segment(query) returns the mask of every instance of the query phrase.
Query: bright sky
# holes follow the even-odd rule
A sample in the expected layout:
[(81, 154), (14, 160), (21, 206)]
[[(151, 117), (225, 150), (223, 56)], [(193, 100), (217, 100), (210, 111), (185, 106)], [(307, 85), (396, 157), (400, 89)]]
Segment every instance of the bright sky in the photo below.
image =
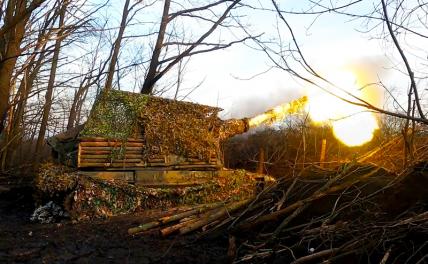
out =
[[(191, 58), (184, 76), (183, 89), (191, 88), (202, 82), (201, 86), (185, 99), (191, 101), (220, 107), (224, 108), (223, 117), (237, 117), (252, 116), (281, 103), (293, 100), (305, 94), (310, 87), (302, 81), (292, 77), (284, 71), (276, 69), (248, 80), (243, 80), (267, 70), (272, 64), (264, 53), (256, 51), (244, 45), (236, 45), (229, 49), (195, 56)], [(363, 21), (330, 13), (318, 17), (314, 22), (315, 16), (299, 15), (287, 15), (286, 19), (290, 24), (306, 58), (316, 70), (330, 77), (345, 70), (357, 71), (356, 75), (364, 77), (362, 82), (376, 82), (380, 79), (385, 83), (400, 87), (398, 93), (404, 95), (407, 87), (407, 80), (404, 75), (394, 71), (390, 75), (386, 69), (400, 62), (396, 53), (389, 44), (377, 39), (370, 39), (371, 35), (359, 32), (364, 29)], [(290, 38), (282, 22), (278, 22), (272, 13), (267, 12), (247, 10), (242, 20), (246, 24), (250, 24), (250, 30), (254, 33), (263, 33), (264, 40), (279, 37), (276, 28), (277, 23), (281, 24), (279, 32), (284, 36), (283, 42), (288, 42)], [(281, 1), (281, 8), (300, 12), (310, 1), (288, 1)], [(362, 13), (370, 9), (373, 5), (372, 1), (365, 0), (347, 11)], [(265, 7), (272, 8), (270, 1), (263, 1), (252, 0), (253, 4), (260, 6), (261, 1)], [(156, 21), (156, 13), (152, 13), (153, 17), (149, 18), (144, 17), (145, 21)], [(122, 7), (119, 6), (114, 15), (119, 17)], [(227, 38), (229, 33), (222, 32), (218, 37)], [(160, 11), (161, 5), (157, 5), (156, 10)], [(165, 96), (173, 96), (171, 92)], [(198, 31), (196, 24), (194, 32)], [(134, 28), (129, 31), (140, 30)], [(182, 95), (188, 93), (183, 90)], [(248, 42), (252, 47), (254, 43)], [(421, 46), (428, 43), (420, 43)], [(121, 60), (127, 59), (122, 56)]]
[[(225, 109), (224, 115), (234, 117), (251, 116), (283, 102), (290, 101), (304, 94), (308, 87), (306, 83), (291, 77), (285, 72), (281, 70), (273, 70), (250, 80), (240, 80), (233, 77), (247, 78), (268, 69), (272, 64), (263, 53), (252, 50), (244, 46), (237, 46), (232, 49), (205, 55), (192, 59), (192, 64), (196, 69), (189, 72), (186, 78), (192, 79), (198, 76), (206, 76), (206, 80), (200, 88), (192, 94), (191, 99), (195, 101), (211, 105), (218, 105)], [(387, 62), (383, 56), (382, 43), (376, 40), (370, 40), (354, 29), (362, 22), (348, 21), (349, 18), (333, 15), (320, 16), (312, 25), (314, 16), (287, 16), (289, 22), (306, 57), (313, 66), (322, 73), (330, 74), (352, 64), (357, 64), (370, 66), (370, 70), (376, 70), (380, 71)], [(258, 12), (251, 15), (253, 32), (265, 32), (267, 40), (268, 36), (277, 37), (275, 16), (268, 16), (266, 12)], [(281, 6), (298, 11), (304, 7), (298, 5), (306, 1), (287, 1)], [(284, 27), (280, 28), (285, 31)]]

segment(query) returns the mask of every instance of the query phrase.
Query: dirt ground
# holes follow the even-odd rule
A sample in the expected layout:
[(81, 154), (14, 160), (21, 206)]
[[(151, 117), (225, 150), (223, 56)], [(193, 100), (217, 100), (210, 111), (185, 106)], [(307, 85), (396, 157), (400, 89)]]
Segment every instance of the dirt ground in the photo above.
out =
[(30, 222), (30, 216), (34, 209), (33, 205), (31, 188), (19, 188), (6, 192), (0, 193), (0, 263), (227, 263), (227, 253), (228, 241), (225, 235), (219, 234), (210, 237), (186, 236), (182, 237), (162, 238), (153, 234), (148, 234), (130, 237), (127, 233), (128, 228), (162, 214), (162, 211), (150, 211), (133, 215), (115, 217), (105, 220), (75, 223), (69, 221), (53, 224), (37, 224)]

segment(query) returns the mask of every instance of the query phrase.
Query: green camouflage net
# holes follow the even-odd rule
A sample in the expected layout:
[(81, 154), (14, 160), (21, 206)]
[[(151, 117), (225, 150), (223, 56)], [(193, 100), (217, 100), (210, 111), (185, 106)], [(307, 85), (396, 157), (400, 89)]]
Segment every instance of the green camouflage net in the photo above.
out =
[(196, 186), (168, 188), (155, 188), (133, 185), (121, 180), (101, 180), (78, 174), (78, 171), (59, 165), (47, 163), (43, 165), (37, 178), (36, 187), (41, 196), (52, 197), (59, 193), (67, 193), (64, 201), (59, 201), (58, 205), (62, 202), (72, 218), (79, 220), (108, 217), (116, 215), (132, 213), (141, 210), (167, 208), (184, 205), (193, 205), (201, 203), (242, 200), (255, 195), (257, 184), (256, 175), (243, 170), (236, 170), (224, 175), (220, 174), (210, 181)]
[(244, 199), (254, 196), (256, 189), (256, 181), (251, 173), (243, 171), (237, 171), (229, 177), (219, 177), (208, 183), (199, 186), (175, 188), (152, 188), (132, 185), (120, 180), (100, 180), (80, 175), (78, 183), (74, 192), (74, 199), (70, 213), (73, 218), (80, 220), (109, 217), (114, 215), (127, 214), (142, 210), (155, 209), (164, 209), (177, 206), (226, 201), (235, 201)]
[(149, 96), (113, 90), (110, 91), (101, 93), (95, 103), (83, 130), (80, 135), (84, 137), (103, 137), (113, 139), (120, 139), (126, 141), (127, 138), (138, 136), (139, 128), (139, 115), (146, 104)]
[(65, 192), (69, 192), (73, 190), (77, 184), (77, 180), (78, 176), (77, 171), (73, 168), (65, 166), (59, 164), (47, 163), (43, 163), (40, 168), (34, 183), (36, 188), (45, 194), (49, 196), (53, 196), (58, 193)]
[(143, 137), (145, 142), (144, 153), (145, 158), (161, 155), (173, 155), (196, 158), (208, 161), (211, 156), (219, 156), (220, 129), (223, 123), (217, 116), (219, 108), (186, 102), (177, 101), (133, 93), (113, 90), (101, 94), (95, 103), (84, 129), (81, 133), (80, 137), (101, 137), (121, 140), (125, 142), (127, 138)]
[(141, 114), (144, 125), (144, 136), (147, 146), (145, 155), (166, 155), (173, 154), (188, 157), (193, 157), (205, 160), (209, 160), (212, 155), (218, 156), (219, 142), (219, 131), (222, 121), (216, 116), (220, 109), (212, 107), (196, 104), (163, 99), (161, 98), (151, 97)]

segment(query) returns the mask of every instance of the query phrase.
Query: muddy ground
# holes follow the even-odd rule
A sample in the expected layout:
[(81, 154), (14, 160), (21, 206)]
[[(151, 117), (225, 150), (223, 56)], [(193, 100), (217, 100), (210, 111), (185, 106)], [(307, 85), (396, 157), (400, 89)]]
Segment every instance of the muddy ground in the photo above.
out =
[(20, 188), (0, 192), (0, 263), (228, 263), (227, 254), (228, 241), (226, 235), (219, 234), (201, 237), (196, 235), (180, 237), (162, 238), (153, 234), (130, 236), (127, 233), (128, 228), (154, 217), (162, 215), (162, 211), (150, 211), (133, 215), (114, 217), (107, 220), (100, 220), (89, 222), (74, 223), (69, 220), (54, 224), (38, 224), (30, 222), (30, 217), (34, 209), (31, 188)]

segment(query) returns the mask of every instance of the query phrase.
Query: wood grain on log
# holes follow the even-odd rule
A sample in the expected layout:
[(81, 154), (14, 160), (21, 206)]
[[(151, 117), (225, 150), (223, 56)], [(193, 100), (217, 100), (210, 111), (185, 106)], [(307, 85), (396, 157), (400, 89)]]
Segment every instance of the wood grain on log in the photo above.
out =
[(140, 142), (124, 142), (126, 143), (118, 142), (80, 142), (79, 144), (83, 147), (110, 147), (108, 146), (115, 147), (143, 147), (144, 145), (144, 143)]
[[(85, 146), (87, 147), (81, 146), (81, 150), (84, 151), (111, 151), (116, 150), (116, 151), (121, 149), (120, 146), (116, 147), (108, 146), (101, 147), (97, 147), (93, 146), (91, 147)], [(139, 151), (139, 152), (143, 151), (143, 147), (126, 147), (126, 152), (135, 151), (135, 152)], [(125, 152), (125, 149), (124, 150)]]
[(108, 155), (108, 154), (99, 155), (95, 154), (81, 154), (81, 159), (108, 159), (119, 160), (117, 157), (120, 157), (121, 160), (126, 159), (138, 159), (139, 161), (142, 159), (142, 155), (134, 154), (129, 154), (127, 153), (123, 155), (117, 155), (117, 156), (113, 154)]
[[(111, 139), (100, 137), (81, 137), (83, 138), (79, 138), (80, 142), (121, 142), (124, 140), (120, 139)], [(127, 138), (127, 139), (123, 141), (127, 142), (144, 142), (144, 139), (142, 138)]]

